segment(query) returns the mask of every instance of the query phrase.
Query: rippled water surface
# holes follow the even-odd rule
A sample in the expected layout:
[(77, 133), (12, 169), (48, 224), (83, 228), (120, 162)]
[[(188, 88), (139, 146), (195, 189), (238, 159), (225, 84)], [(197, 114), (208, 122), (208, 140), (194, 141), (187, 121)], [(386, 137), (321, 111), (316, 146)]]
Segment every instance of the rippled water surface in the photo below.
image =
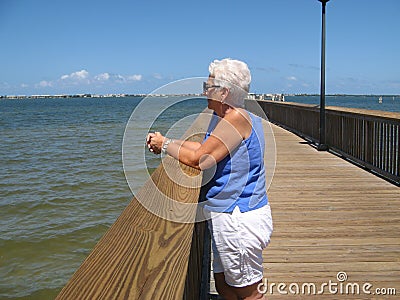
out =
[[(133, 197), (125, 179), (121, 156), (122, 141), (126, 124), (132, 112), (142, 98), (78, 98), (67, 99), (0, 100), (0, 132), (1, 138), (0, 157), (1, 161), (0, 186), (0, 299), (53, 299), (68, 280), (99, 239), (116, 219)], [(206, 105), (204, 98), (184, 102), (161, 114), (154, 126), (161, 131), (168, 127), (170, 123), (188, 113), (200, 112)], [(144, 183), (141, 175), (146, 169), (146, 165), (139, 158), (136, 163), (137, 179), (136, 185), (140, 186)], [(147, 160), (147, 168), (155, 168), (160, 160), (150, 156)], [(163, 101), (161, 98), (154, 101)]]

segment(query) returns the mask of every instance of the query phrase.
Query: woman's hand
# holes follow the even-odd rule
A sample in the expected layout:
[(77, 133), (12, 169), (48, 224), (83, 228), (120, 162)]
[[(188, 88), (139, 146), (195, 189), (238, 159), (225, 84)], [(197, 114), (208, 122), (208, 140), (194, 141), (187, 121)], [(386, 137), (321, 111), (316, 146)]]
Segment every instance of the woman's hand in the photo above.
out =
[(156, 154), (160, 154), (163, 144), (164, 143), (166, 138), (159, 132), (154, 132), (156, 133), (150, 133), (147, 135), (146, 142), (150, 152), (152, 152)]

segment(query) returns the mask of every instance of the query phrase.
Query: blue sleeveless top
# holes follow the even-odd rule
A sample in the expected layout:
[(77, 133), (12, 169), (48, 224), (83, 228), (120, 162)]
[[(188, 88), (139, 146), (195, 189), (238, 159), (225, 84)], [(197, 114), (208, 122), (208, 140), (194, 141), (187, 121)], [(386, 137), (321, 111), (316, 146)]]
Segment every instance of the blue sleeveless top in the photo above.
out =
[[(241, 142), (238, 147), (213, 167), (203, 171), (203, 185), (201, 189), (200, 198), (205, 202), (199, 203), (206, 209), (210, 211), (221, 212), (232, 212), (237, 205), (241, 212), (247, 212), (261, 207), (268, 204), (268, 200), (266, 192), (266, 183), (264, 161), (265, 141), (261, 118), (249, 113), (252, 123), (252, 131), (249, 137)], [(211, 120), (205, 137), (203, 142), (209, 137), (217, 124), (220, 117), (214, 113)]]

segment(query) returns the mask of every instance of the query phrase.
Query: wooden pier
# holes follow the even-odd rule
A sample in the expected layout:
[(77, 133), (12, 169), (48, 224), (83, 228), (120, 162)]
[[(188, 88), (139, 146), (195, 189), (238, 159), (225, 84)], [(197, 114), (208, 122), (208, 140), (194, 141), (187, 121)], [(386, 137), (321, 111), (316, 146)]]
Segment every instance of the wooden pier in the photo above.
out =
[[(353, 164), (329, 152), (319, 152), (302, 138), (277, 126), (273, 125), (277, 148), (277, 164), (272, 183), (268, 192), (274, 221), (274, 231), (271, 243), (264, 252), (265, 276), (268, 280), (268, 284), (275, 283), (272, 290), (267, 291), (267, 299), (285, 299), (290, 295), (294, 295), (289, 299), (305, 299), (308, 292), (313, 293), (311, 285), (304, 285), (305, 290), (302, 294), (302, 284), (315, 283), (317, 299), (386, 299), (383, 295), (378, 297), (376, 288), (386, 289), (385, 293), (392, 293), (395, 288), (398, 296), (400, 292), (400, 188)], [(357, 283), (361, 290), (359, 295), (345, 294), (347, 286), (350, 293), (352, 283)], [(331, 293), (328, 286), (321, 288), (323, 283), (329, 284), (329, 280), (338, 284), (338, 293)], [(339, 272), (346, 272), (347, 280), (343, 281), (343, 294), (340, 290), (340, 282), (337, 278)], [(363, 293), (362, 288), (364, 283), (371, 283), (372, 287), (368, 290), (371, 294)], [(277, 287), (281, 283), (286, 284), (286, 288), (279, 294)], [(290, 283), (294, 292), (299, 287), (298, 295), (289, 291)], [(386, 295), (389, 300), (397, 297)], [(325, 291), (318, 296), (320, 290)]]

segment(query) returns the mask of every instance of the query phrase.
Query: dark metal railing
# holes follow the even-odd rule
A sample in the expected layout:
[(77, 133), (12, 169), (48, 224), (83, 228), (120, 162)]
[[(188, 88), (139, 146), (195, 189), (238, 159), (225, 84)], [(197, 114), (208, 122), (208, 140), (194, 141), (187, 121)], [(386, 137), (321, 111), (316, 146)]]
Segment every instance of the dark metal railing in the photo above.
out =
[[(375, 111), (334, 107), (327, 107), (326, 112), (326, 143), (330, 150), (337, 153), (350, 160), (376, 173), (399, 186), (400, 184), (400, 113)], [(311, 105), (293, 103), (266, 101), (258, 101), (270, 121), (288, 129), (305, 138), (317, 143), (319, 138), (319, 107)]]

